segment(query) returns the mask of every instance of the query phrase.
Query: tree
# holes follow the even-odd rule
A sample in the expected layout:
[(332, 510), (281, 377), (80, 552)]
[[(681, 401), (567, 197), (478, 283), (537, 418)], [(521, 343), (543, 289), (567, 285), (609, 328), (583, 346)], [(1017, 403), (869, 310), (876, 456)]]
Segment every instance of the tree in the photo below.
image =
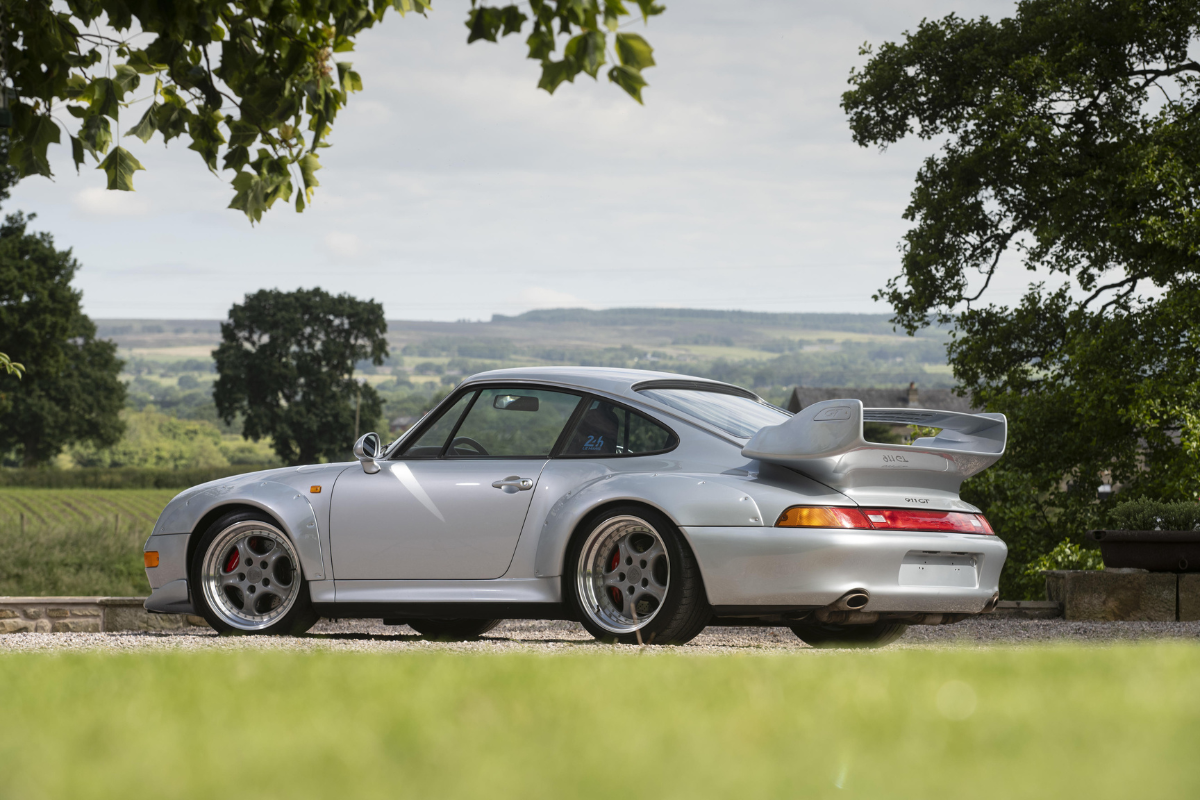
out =
[[(387, 9), (426, 14), (431, 0), (175, 0), (165, 3), (112, 0), (1, 0), (0, 41), (10, 43), (6, 60), (17, 96), (13, 104), (13, 147), (10, 161), (21, 175), (51, 175), (47, 151), (67, 134), (77, 170), (90, 155), (106, 173), (108, 189), (133, 190), (133, 173), (144, 168), (126, 148), (113, 146), (113, 125), (132, 103), (150, 100), (139, 120), (126, 122), (126, 134), (147, 141), (157, 132), (167, 141), (184, 137), (211, 171), (230, 170), (235, 194), (230, 205), (255, 221), (278, 200), (288, 201), (296, 187), (296, 209), (301, 212), (317, 186), (318, 154), (349, 94), (362, 88), (362, 78), (338, 56), (353, 49), (356, 37), (382, 20)], [(655, 65), (651, 47), (639, 34), (616, 30), (629, 12), (621, 0), (529, 0), (526, 14), (517, 5), (493, 6), (473, 0), (467, 17), (468, 43), (521, 33), (529, 22), (528, 56), (543, 65), (538, 87), (550, 92), (584, 72), (596, 80), (603, 64), (616, 57), (607, 77), (641, 103), (642, 69)], [(644, 20), (665, 10), (650, 0), (634, 0)], [(153, 79), (153, 90), (135, 97), (144, 79)], [(559, 35), (568, 37), (555, 61)], [(68, 127), (62, 109), (77, 121)]]
[[(1010, 415), (1010, 449), (1000, 467), (969, 483), (963, 493), (983, 505), (1013, 542), (1017, 569), (1065, 538), (1078, 542), (1085, 528), (1103, 523), (1109, 513), (1095, 492), (1102, 481), (1121, 486), (1124, 496), (1195, 497), (1200, 485), (1195, 456), (1200, 455), (1200, 260), (1200, 65), (1188, 55), (1200, 35), (1200, 2), (1024, 0), (1008, 20), (926, 20), (901, 42), (865, 49), (866, 68), (853, 72), (843, 102), (857, 143), (884, 147), (910, 135), (944, 142), (920, 169), (905, 217), (913, 223), (902, 244), (902, 271), (876, 297), (892, 303), (896, 322), (911, 333), (934, 319), (958, 325), (947, 352), (956, 377), (978, 403)], [(1048, 272), (1057, 286), (1034, 282), (1017, 305), (981, 305), (997, 272), (1017, 268)]]
[(51, 235), (27, 233), (28, 218), (20, 214), (8, 216), (0, 229), (0, 351), (20, 354), (27, 368), (23, 378), (0, 373), (0, 395), (5, 399), (0, 412), (0, 453), (15, 453), (26, 467), (40, 465), (55, 457), (65, 446), (82, 441), (105, 447), (119, 441), (123, 428), (118, 416), (124, 401), (124, 388), (118, 378), (122, 363), (116, 356), (116, 344), (95, 339), (96, 327), (80, 308), (81, 293), (70, 285), (79, 265), (69, 251), (56, 250)]
[(227, 424), (239, 414), (244, 415), (243, 435), (256, 441), (270, 435), (279, 458), (287, 464), (313, 463), (320, 458), (338, 459), (350, 452), (357, 409), (366, 421), (380, 418), (382, 403), (373, 387), (360, 385), (353, 377), (355, 363), (367, 359), (379, 366), (387, 356), (386, 325), (381, 303), (362, 301), (344, 294), (335, 297), (319, 289), (291, 291), (263, 290), (246, 296), (244, 304), (232, 306), (229, 321), (221, 325), (222, 343), (213, 353), (219, 375), (214, 387), (214, 403)]

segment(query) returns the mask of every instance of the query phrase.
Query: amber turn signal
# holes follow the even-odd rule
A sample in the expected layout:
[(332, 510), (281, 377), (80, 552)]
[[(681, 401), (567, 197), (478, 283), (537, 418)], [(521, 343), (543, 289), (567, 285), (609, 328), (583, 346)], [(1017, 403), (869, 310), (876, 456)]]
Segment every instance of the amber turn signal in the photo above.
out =
[(852, 508), (824, 507), (812, 507), (796, 506), (783, 511), (776, 523), (776, 527), (803, 527), (868, 529), (872, 526), (859, 510)]
[(322, 487), (318, 485), (310, 486), (310, 493), (316, 494), (321, 493)]
[(144, 563), (146, 568), (154, 568), (159, 566), (159, 551), (144, 551)]

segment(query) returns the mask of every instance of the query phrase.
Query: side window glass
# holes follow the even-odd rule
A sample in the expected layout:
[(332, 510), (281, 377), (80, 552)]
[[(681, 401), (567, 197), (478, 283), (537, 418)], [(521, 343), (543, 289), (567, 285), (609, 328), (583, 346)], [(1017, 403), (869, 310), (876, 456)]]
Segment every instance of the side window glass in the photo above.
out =
[(414, 442), (407, 447), (402, 455), (410, 457), (435, 457), (439, 455), (449, 436), (475, 393), (469, 391), (450, 408), (427, 430)]
[(660, 452), (674, 446), (674, 436), (670, 431), (640, 414), (601, 400), (592, 400), (569, 439), (562, 455), (571, 456), (613, 456)]
[(580, 401), (578, 396), (552, 391), (523, 388), (481, 389), (478, 398), (454, 436), (447, 453), (447, 457), (521, 457), (548, 456)]

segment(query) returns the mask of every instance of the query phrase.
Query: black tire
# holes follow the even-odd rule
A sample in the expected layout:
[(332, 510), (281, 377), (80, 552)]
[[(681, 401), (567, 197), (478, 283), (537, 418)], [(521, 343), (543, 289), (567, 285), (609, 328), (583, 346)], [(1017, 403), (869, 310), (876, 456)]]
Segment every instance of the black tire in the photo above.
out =
[[(712, 615), (697, 562), (687, 542), (672, 522), (660, 512), (643, 506), (630, 504), (611, 508), (593, 516), (580, 525), (568, 548), (563, 573), (563, 594), (578, 621), (598, 640), (628, 644), (683, 644), (693, 639), (708, 625)], [(665, 597), (649, 622), (636, 631), (624, 633), (606, 629), (584, 608), (584, 600), (580, 597), (579, 572), (585, 546), (595, 532), (617, 517), (628, 517), (642, 520), (659, 534), (669, 560), (669, 577)]]
[(433, 639), (460, 641), (476, 639), (495, 628), (502, 620), (496, 619), (421, 619), (417, 620), (404, 620), (404, 623), (423, 636)]
[(298, 561), (291, 564), (291, 579), (300, 583), (288, 610), (265, 627), (253, 628), (231, 624), (228, 613), (224, 614), (213, 608), (204, 588), (204, 563), (215, 542), (230, 529), (245, 523), (261, 523), (264, 527), (285, 536), (275, 520), (261, 512), (238, 511), (226, 514), (215, 521), (201, 536), (189, 565), (189, 591), (195, 611), (206, 620), (213, 629), (223, 634), (270, 635), (299, 636), (308, 631), (320, 618), (312, 606), (308, 584), (304, 578)]
[(797, 622), (790, 626), (797, 637), (807, 644), (815, 648), (877, 648), (885, 646), (899, 639), (909, 626), (901, 623), (881, 622), (870, 624), (842, 625), (814, 622)]

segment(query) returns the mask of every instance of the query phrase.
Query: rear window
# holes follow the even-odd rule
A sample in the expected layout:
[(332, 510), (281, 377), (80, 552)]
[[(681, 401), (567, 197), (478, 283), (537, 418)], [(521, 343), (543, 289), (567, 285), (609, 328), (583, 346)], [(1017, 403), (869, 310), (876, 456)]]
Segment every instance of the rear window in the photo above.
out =
[(785, 411), (750, 398), (729, 394), (691, 389), (644, 389), (641, 394), (739, 438), (749, 439), (762, 428), (779, 424), (792, 416)]

